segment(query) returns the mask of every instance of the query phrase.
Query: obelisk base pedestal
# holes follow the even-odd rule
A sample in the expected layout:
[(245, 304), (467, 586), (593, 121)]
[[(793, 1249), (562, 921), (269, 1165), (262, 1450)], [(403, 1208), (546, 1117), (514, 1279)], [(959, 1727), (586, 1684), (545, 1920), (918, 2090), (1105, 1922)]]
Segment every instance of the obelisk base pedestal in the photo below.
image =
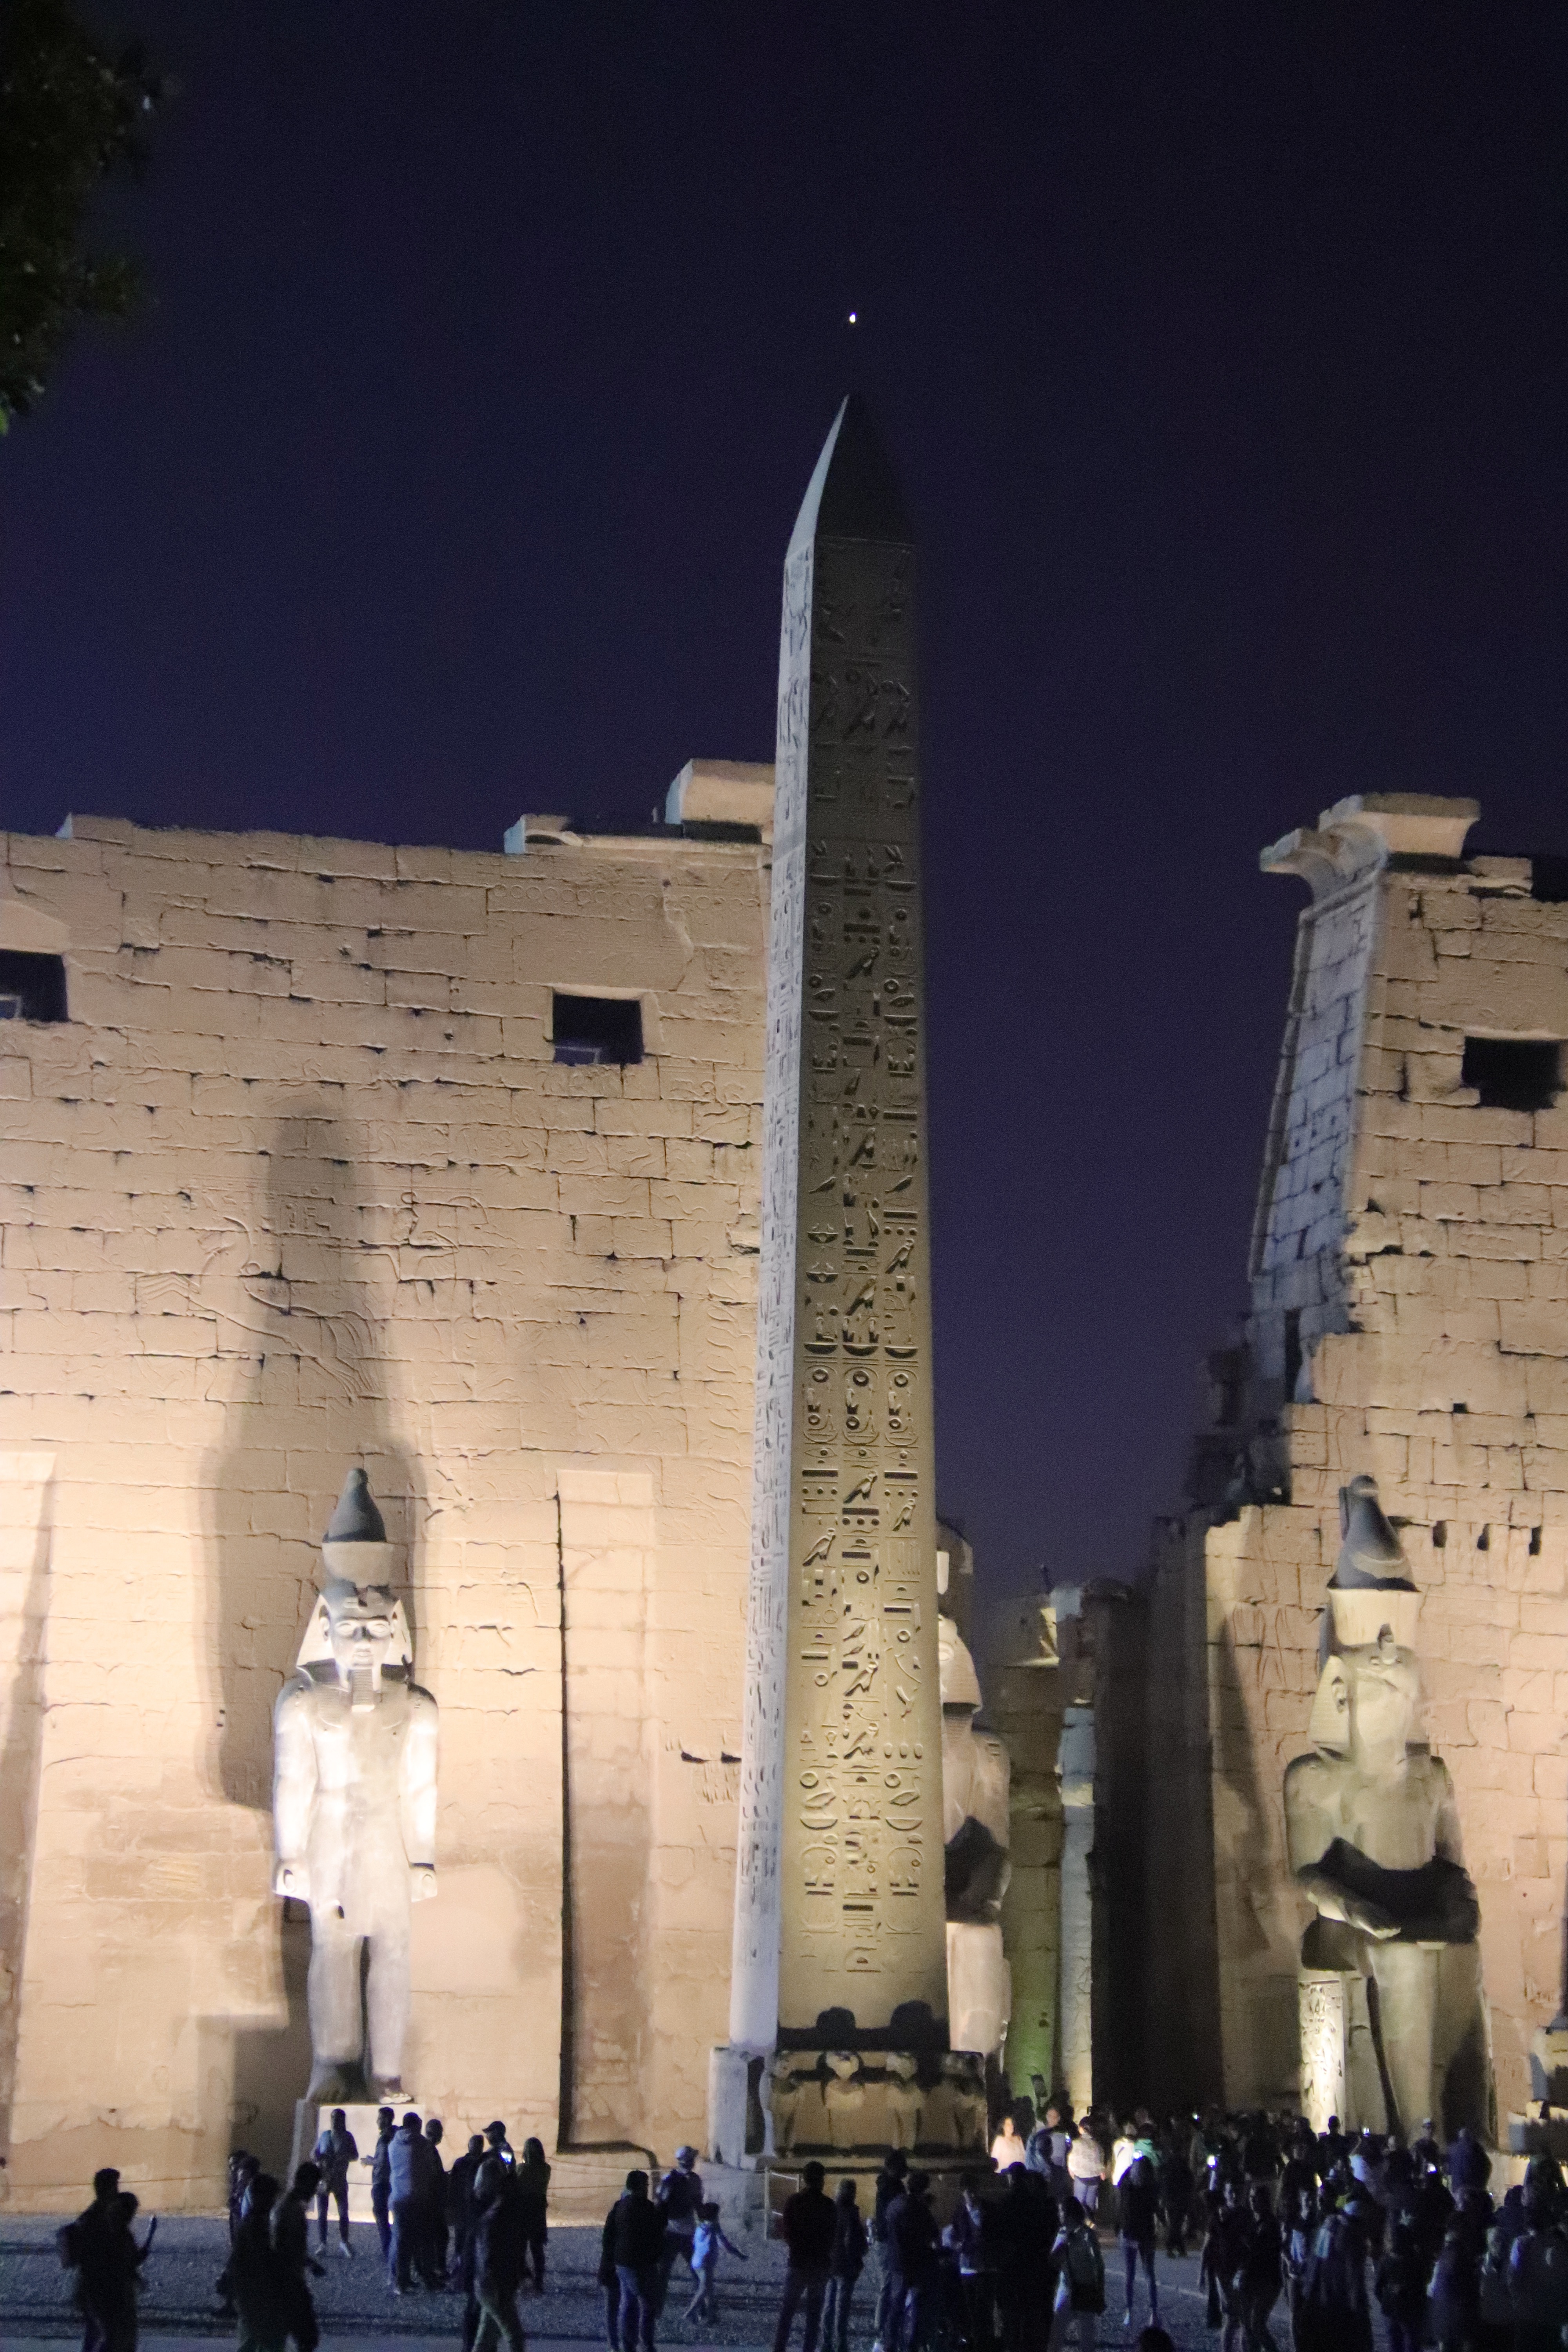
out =
[(711, 2163), (738, 2168), (754, 2168), (762, 2161), (764, 2151), (763, 2116), (756, 2095), (764, 2063), (763, 2056), (740, 2045), (725, 2043), (710, 2050), (706, 2159)]

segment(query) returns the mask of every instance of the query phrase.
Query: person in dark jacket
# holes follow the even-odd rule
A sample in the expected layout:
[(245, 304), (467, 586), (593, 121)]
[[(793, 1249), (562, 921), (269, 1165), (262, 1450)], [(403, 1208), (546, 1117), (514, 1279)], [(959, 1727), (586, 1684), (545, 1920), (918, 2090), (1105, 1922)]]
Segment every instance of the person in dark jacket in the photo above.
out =
[(237, 2232), (231, 2263), (234, 2297), (238, 2309), (240, 2352), (282, 2352), (290, 2322), (286, 2282), (271, 2239), (271, 2215), (279, 2195), (279, 2182), (272, 2176), (259, 2172), (250, 2183), (246, 2210)]
[(1173, 2259), (1185, 2256), (1193, 2221), (1193, 2209), (1195, 2185), (1191, 2161), (1180, 2136), (1173, 2135), (1162, 2149), (1157, 2167), (1161, 2208), (1164, 2218), (1166, 2252)]
[(889, 2305), (888, 2332), (884, 2339), (885, 2352), (914, 2352), (921, 2338), (929, 2301), (937, 2278), (940, 2233), (930, 2202), (930, 2176), (918, 2170), (910, 2174), (905, 2193), (892, 2203), (887, 2214), (888, 2241), (893, 2273)]
[[(620, 2287), (615, 2262), (615, 2229), (619, 2205), (630, 2192), (624, 2187), (620, 2198), (608, 2212), (603, 2226), (597, 2279), (605, 2299), (605, 2341), (609, 2352), (621, 2352), (620, 2324)], [(464, 2352), (471, 2352), (470, 2345), (465, 2344)]]
[(695, 2280), (691, 2259), (699, 2210), (706, 2196), (697, 2164), (698, 2152), (695, 2147), (686, 2143), (677, 2149), (675, 2163), (659, 2182), (658, 2200), (667, 2229), (661, 2264), (661, 2308), (677, 2259), (683, 2259)]
[(837, 2231), (837, 2208), (825, 2193), (825, 2172), (822, 2164), (811, 2160), (802, 2168), (802, 2187), (785, 2201), (781, 2219), (781, 2232), (786, 2247), (786, 2273), (773, 2341), (773, 2352), (785, 2352), (795, 2312), (805, 2304), (805, 2330), (803, 2352), (816, 2352)]
[(840, 2182), (835, 2201), (835, 2230), (822, 2324), (824, 2352), (847, 2352), (852, 2305), (856, 2289), (865, 2263), (868, 2242), (867, 2226), (858, 2208), (856, 2182), (847, 2177)]
[(1245, 2322), (1245, 2267), (1248, 2241), (1248, 2224), (1239, 2180), (1230, 2177), (1211, 2202), (1210, 2216), (1200, 2263), (1199, 2280), (1207, 2295), (1207, 2326), (1223, 2329), (1220, 2352), (1240, 2352)]
[(447, 2217), (447, 2170), (440, 2150), (444, 2136), (444, 2125), (440, 2118), (431, 2117), (425, 2123), (424, 2135), (431, 2158), (425, 2213), (422, 2273), (428, 2286), (444, 2286), (447, 2280), (448, 2243)]
[(1278, 2352), (1268, 2322), (1283, 2285), (1283, 2235), (1274, 2207), (1274, 2185), (1266, 2176), (1255, 2180), (1249, 2193), (1247, 2237), (1240, 2274), (1240, 2293), (1245, 2342), (1248, 2352)]
[(323, 2266), (310, 2255), (309, 2232), (310, 2206), (320, 2190), (321, 2170), (312, 2160), (298, 2167), (289, 2189), (275, 2207), (272, 2232), (280, 2294), (285, 2308), (287, 2330), (300, 2352), (316, 2352), (321, 2334), (307, 2275), (324, 2276)]
[(1360, 2225), (1348, 2212), (1331, 2209), (1323, 2215), (1304, 2269), (1300, 2297), (1296, 2339), (1297, 2352), (1372, 2352), (1373, 2334), (1366, 2281), (1367, 2244)]
[(871, 2257), (876, 2266), (877, 2298), (873, 2329), (876, 2347), (880, 2347), (885, 2344), (891, 2273), (886, 2246), (886, 2213), (893, 2200), (902, 2194), (909, 2169), (908, 2157), (901, 2150), (890, 2150), (877, 2176), (869, 2230)]
[(83, 2322), (83, 2352), (91, 2352), (104, 2332), (107, 2315), (115, 2294), (119, 2263), (114, 2246), (121, 2174), (113, 2168), (103, 2168), (93, 2176), (93, 2200), (76, 2219), (60, 2229), (57, 2240), (62, 2264), (76, 2273), (76, 2303)]
[(654, 2352), (654, 2334), (661, 2291), (660, 2268), (666, 2231), (663, 2215), (650, 2197), (648, 2173), (637, 2168), (626, 2174), (626, 2191), (606, 2220), (606, 2235), (619, 2288), (618, 2332), (621, 2352)]
[(78, 2305), (84, 2322), (83, 2352), (135, 2352), (139, 2326), (137, 2301), (142, 2270), (151, 2252), (157, 2225), (153, 2221), (145, 2245), (137, 2246), (132, 2226), (140, 2203), (132, 2193), (103, 2185), (120, 2180), (118, 2172), (110, 2171), (95, 2176), (95, 2203), (61, 2232), (63, 2256), (78, 2272)]
[(389, 2145), (393, 2291), (402, 2296), (413, 2287), (415, 2269), (426, 2287), (445, 2284), (435, 2269), (431, 2224), (432, 2208), (440, 2194), (445, 2174), (436, 2147), (424, 2135), (420, 2115), (411, 2109), (405, 2115)]
[(1098, 2322), (1105, 2308), (1105, 2282), (1103, 2259), (1092, 2221), (1077, 2198), (1069, 2198), (1063, 2207), (1061, 2230), (1054, 2249), (1057, 2280), (1052, 2343), (1065, 2352), (1069, 2333), (1078, 2333), (1080, 2352), (1091, 2352), (1098, 2340)]
[(480, 2313), (472, 2352), (487, 2352), (493, 2336), (498, 2344), (503, 2336), (510, 2352), (524, 2352), (524, 2334), (517, 2305), (517, 2296), (525, 2273), (527, 2250), (526, 2221), (516, 2170), (493, 2158), (486, 2158), (475, 2179), (472, 2231), (473, 2294)]
[(1120, 2230), (1124, 2256), (1126, 2315), (1124, 2325), (1131, 2330), (1138, 2264), (1142, 2263), (1148, 2284), (1151, 2324), (1159, 2325), (1159, 2300), (1154, 2264), (1159, 2201), (1158, 2182), (1153, 2165), (1146, 2155), (1138, 2155), (1122, 2174), (1118, 2186), (1121, 2216)]
[(1491, 2158), (1469, 2126), (1463, 2126), (1449, 2147), (1447, 2154), (1447, 2168), (1450, 2188), (1456, 2200), (1468, 2189), (1486, 2189), (1490, 2177)]
[(485, 2154), (485, 2143), (481, 2135), (470, 2135), (465, 2153), (455, 2160), (447, 2173), (447, 2217), (450, 2230), (449, 2285), (467, 2291), (472, 2284), (467, 2259), (468, 2241), (473, 2222), (475, 2178)]
[(960, 2202), (952, 2221), (943, 2234), (943, 2242), (957, 2262), (964, 2340), (969, 2352), (993, 2352), (995, 2337), (995, 2220), (984, 2202), (982, 2174), (971, 2171), (962, 2178)]
[(394, 2110), (389, 2106), (381, 2106), (377, 2112), (377, 2138), (371, 2158), (371, 2179), (373, 2211), (383, 2259), (390, 2267), (392, 2247), (392, 2229), (390, 2216), (390, 2151), (395, 2126)]
[(1426, 2275), (1414, 2226), (1407, 2221), (1397, 2221), (1393, 2226), (1387, 2250), (1378, 2263), (1374, 2274), (1374, 2295), (1386, 2321), (1390, 2352), (1419, 2352), (1425, 2329), (1426, 2305)]
[(534, 2292), (542, 2294), (545, 2289), (545, 2270), (548, 2231), (548, 2192), (552, 2171), (541, 2140), (534, 2136), (525, 2139), (521, 2160), (515, 2169), (521, 2213)]

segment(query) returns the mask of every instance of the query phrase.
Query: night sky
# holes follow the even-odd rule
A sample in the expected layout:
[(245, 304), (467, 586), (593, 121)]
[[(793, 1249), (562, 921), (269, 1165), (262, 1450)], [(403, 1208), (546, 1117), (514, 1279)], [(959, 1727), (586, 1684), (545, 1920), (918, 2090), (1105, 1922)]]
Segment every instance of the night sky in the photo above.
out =
[(182, 94), (156, 130), (152, 171), (102, 215), (144, 263), (152, 299), (135, 325), (83, 337), (41, 409), (0, 445), (0, 823), (52, 831), (68, 809), (231, 829), (255, 825), (491, 848), (522, 809), (643, 821), (688, 756), (772, 757), (780, 566), (796, 507), (841, 392), (864, 390), (895, 453), (922, 550), (940, 1486), (996, 1584), (1137, 1570), (1151, 1514), (1174, 1499), (1202, 1357), (1237, 1310), (1300, 888), (1258, 875), (1258, 846), (1350, 791), (1475, 793), (1485, 850), (1568, 849), (1564, 369), (1568, 221), (1568, 11), (1558, 5), (1128, 5), (492, 0), (95, 0), (93, 22), (142, 36)]

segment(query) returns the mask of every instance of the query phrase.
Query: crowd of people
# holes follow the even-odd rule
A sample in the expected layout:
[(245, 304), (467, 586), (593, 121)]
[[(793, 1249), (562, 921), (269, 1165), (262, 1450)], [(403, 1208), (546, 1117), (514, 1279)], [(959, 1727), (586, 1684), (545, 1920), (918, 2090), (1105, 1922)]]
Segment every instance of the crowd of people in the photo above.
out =
[[(1158, 2342), (1158, 2258), (1198, 2252), (1207, 2324), (1225, 2352), (1279, 2352), (1285, 2334), (1294, 2352), (1373, 2352), (1374, 2309), (1383, 2312), (1389, 2352), (1561, 2352), (1568, 2344), (1568, 2190), (1555, 2159), (1537, 2155), (1521, 2181), (1493, 2200), (1491, 2154), (1468, 2127), (1443, 2147), (1428, 2118), (1409, 2147), (1369, 2130), (1351, 2136), (1332, 2117), (1320, 2135), (1300, 2116), (1178, 2116), (1158, 2127), (1144, 2110), (1117, 2128), (1094, 2113), (1075, 2120), (1042, 2096), (1006, 2119), (992, 2147), (993, 2175), (965, 2181), (963, 2210), (941, 2237), (948, 2260), (922, 2223), (927, 2301), (934, 2289), (951, 2314), (946, 2332), (974, 2352), (1032, 2352), (1032, 2347), (1090, 2342), (1106, 2298), (1085, 2241), (1097, 2233), (1119, 2240), (1124, 2263), (1123, 2331), (1131, 2336), (1142, 2284)], [(888, 2238), (893, 2302), (903, 2281), (898, 2189), (884, 2172), (872, 2233)], [(879, 2352), (917, 2352), (884, 2287), (878, 2313)]]
[[(1533, 2157), (1521, 2181), (1493, 2200), (1491, 2154), (1468, 2129), (1442, 2147), (1428, 2122), (1411, 2145), (1262, 2113), (1153, 2120), (1142, 2110), (1116, 2128), (1097, 2113), (1075, 2119), (1042, 2095), (1005, 2118), (986, 2168), (963, 2174), (955, 2203), (939, 2215), (931, 2178), (899, 2151), (888, 2155), (863, 2206), (852, 2176), (829, 2195), (823, 2166), (808, 2162), (777, 2220), (786, 2260), (773, 2352), (787, 2352), (798, 2315), (804, 2352), (849, 2352), (853, 2331), (876, 2352), (1089, 2352), (1107, 2312), (1107, 2247), (1121, 2249), (1121, 2336), (1145, 2352), (1171, 2352), (1160, 2318), (1160, 2260), (1197, 2252), (1207, 2325), (1225, 2351), (1311, 2352), (1373, 2352), (1374, 2310), (1383, 2312), (1390, 2352), (1563, 2352), (1568, 2346), (1568, 2188), (1554, 2158)], [(517, 2156), (496, 2121), (447, 2168), (439, 2121), (382, 2108), (371, 2163), (373, 2210), (388, 2287), (401, 2296), (422, 2287), (463, 2294), (462, 2352), (524, 2352), (519, 2294), (544, 2288), (550, 2167), (536, 2138)], [(360, 2154), (340, 2109), (285, 2190), (244, 2151), (230, 2159), (230, 2257), (217, 2284), (244, 2352), (315, 2352), (321, 2337), (310, 2291), (332, 2243), (350, 2257), (349, 2169)], [(650, 2352), (679, 2269), (685, 2321), (710, 2328), (720, 2321), (719, 2278), (725, 2259), (744, 2262), (686, 2146), (662, 2178), (634, 2168), (602, 2226), (599, 2271), (608, 2352)], [(84, 2352), (135, 2352), (138, 2291), (157, 2225), (136, 2239), (137, 2201), (110, 2169), (95, 2175), (93, 2201), (58, 2238), (84, 2321)]]
[[(462, 2352), (483, 2352), (503, 2337), (510, 2352), (524, 2352), (518, 2296), (527, 2284), (544, 2291), (550, 2166), (539, 2139), (528, 2138), (519, 2158), (500, 2120), (469, 2138), (465, 2154), (447, 2168), (441, 2121), (382, 2107), (370, 2158), (373, 2212), (388, 2286), (399, 2297), (420, 2287), (463, 2294)], [(339, 2255), (353, 2255), (349, 2220), (349, 2168), (361, 2153), (340, 2108), (286, 2189), (244, 2149), (230, 2156), (228, 2182), (229, 2258), (216, 2283), (220, 2316), (237, 2322), (241, 2352), (315, 2352), (321, 2337), (310, 2282), (323, 2275), (335, 2208)], [(157, 2223), (139, 2245), (132, 2231), (138, 2200), (121, 2189), (117, 2170), (96, 2174), (92, 2204), (60, 2232), (58, 2252), (73, 2276), (84, 2328), (83, 2352), (134, 2352), (138, 2331), (138, 2290)]]

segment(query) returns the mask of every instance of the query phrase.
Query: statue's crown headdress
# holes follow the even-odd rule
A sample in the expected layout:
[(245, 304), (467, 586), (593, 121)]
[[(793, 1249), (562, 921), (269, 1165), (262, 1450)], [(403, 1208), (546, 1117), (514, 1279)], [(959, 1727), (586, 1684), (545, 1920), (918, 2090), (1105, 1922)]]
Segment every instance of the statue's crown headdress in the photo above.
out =
[(358, 1465), (349, 1470), (321, 1544), (325, 1580), (304, 1633), (296, 1663), (299, 1670), (331, 1661), (331, 1629), (332, 1610), (353, 1605), (356, 1595), (374, 1592), (381, 1597), (393, 1627), (392, 1643), (384, 1664), (389, 1668), (412, 1667), (412, 1644), (405, 1610), (389, 1588), (395, 1548), (388, 1541), (383, 1516), (370, 1490), (366, 1470)]
[(1354, 1648), (1375, 1643), (1386, 1623), (1399, 1647), (1414, 1648), (1419, 1601), (1397, 1534), (1382, 1509), (1375, 1478), (1363, 1473), (1339, 1490), (1342, 1543), (1328, 1593), (1335, 1648)]
[(350, 1468), (322, 1542), (322, 1559), (329, 1577), (340, 1579), (359, 1587), (385, 1584), (391, 1573), (394, 1547), (388, 1542), (383, 1517), (369, 1488), (367, 1473), (362, 1465)]

